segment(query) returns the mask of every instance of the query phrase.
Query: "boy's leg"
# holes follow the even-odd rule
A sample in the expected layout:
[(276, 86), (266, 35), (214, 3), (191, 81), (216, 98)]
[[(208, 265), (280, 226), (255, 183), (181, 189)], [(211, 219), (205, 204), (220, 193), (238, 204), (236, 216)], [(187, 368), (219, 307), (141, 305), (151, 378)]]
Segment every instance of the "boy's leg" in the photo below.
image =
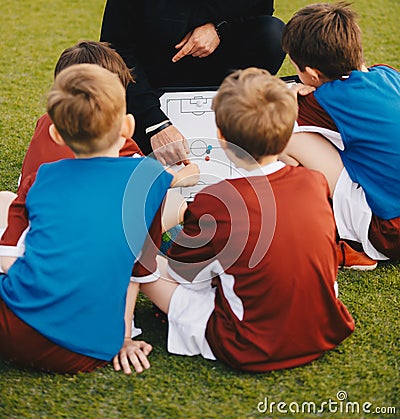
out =
[(193, 290), (190, 286), (180, 285), (176, 282), (168, 277), (167, 270), (167, 259), (159, 256), (158, 259), (158, 268), (160, 272), (161, 278), (154, 282), (141, 284), (141, 290), (163, 311), (168, 314), (168, 331), (167, 348), (170, 353), (192, 356), (201, 354), (204, 358), (215, 360), (215, 358), (205, 336), (206, 332), (207, 323), (214, 309), (215, 292), (215, 288), (211, 288), (203, 290)]
[(291, 139), (283, 152), (278, 158), (286, 164), (295, 166), (299, 164), (305, 167), (322, 172), (327, 180), (330, 191), (330, 196), (332, 197), (339, 177), (344, 167), (340, 156), (335, 146), (332, 144), (320, 134), (308, 132), (300, 132), (292, 135)]
[(0, 237), (7, 225), (8, 219), (8, 210), (10, 205), (17, 195), (15, 193), (8, 191), (0, 191)]
[(172, 296), (176, 289), (179, 284), (173, 280), (168, 278), (167, 269), (167, 259), (161, 256), (157, 256), (158, 269), (160, 273), (160, 279), (154, 282), (146, 283), (141, 284), (141, 291), (161, 310), (168, 315), (169, 306)]
[[(341, 158), (335, 146), (328, 140), (320, 134), (308, 132), (299, 132), (293, 134), (286, 148), (280, 156), (280, 159), (289, 165), (296, 165), (301, 164), (302, 166), (322, 172), (327, 180), (330, 191), (330, 196), (333, 200), (335, 220), (338, 227), (338, 233), (341, 238), (349, 239), (358, 243), (362, 243), (365, 252), (365, 240), (361, 239), (359, 231), (349, 233), (353, 225), (349, 213), (355, 214), (357, 220), (356, 225), (361, 225), (360, 220), (363, 210), (368, 212), (367, 206), (361, 205), (357, 207), (357, 197), (347, 190), (344, 192), (343, 188), (344, 176), (349, 176), (345, 173)], [(366, 270), (374, 269), (377, 265), (376, 261), (366, 254), (355, 250), (345, 242), (339, 240), (337, 247), (339, 266), (355, 269)], [(340, 178), (341, 185), (336, 192), (335, 199), (333, 196)], [(364, 232), (368, 232), (368, 228), (369, 220), (365, 222)], [(345, 184), (351, 187), (351, 178)], [(348, 212), (343, 212), (345, 207)]]
[(285, 53), (282, 49), (281, 44), (282, 34), (284, 30), (285, 26), (284, 22), (274, 16), (265, 15), (251, 18), (244, 18), (228, 24), (230, 26), (228, 38), (229, 40), (227, 55), (227, 61), (229, 64), (229, 72), (233, 69), (244, 68), (251, 66), (267, 69), (271, 74), (276, 74), (281, 66), (285, 57)]

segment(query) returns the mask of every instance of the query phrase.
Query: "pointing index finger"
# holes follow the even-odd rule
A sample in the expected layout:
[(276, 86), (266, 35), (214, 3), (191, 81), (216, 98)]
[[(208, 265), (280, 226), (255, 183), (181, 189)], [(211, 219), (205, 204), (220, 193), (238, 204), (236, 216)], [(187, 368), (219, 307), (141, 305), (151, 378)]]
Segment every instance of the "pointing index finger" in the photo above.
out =
[(172, 59), (172, 62), (176, 62), (178, 61), (185, 56), (190, 54), (191, 51), (193, 46), (192, 43), (188, 42), (178, 51)]

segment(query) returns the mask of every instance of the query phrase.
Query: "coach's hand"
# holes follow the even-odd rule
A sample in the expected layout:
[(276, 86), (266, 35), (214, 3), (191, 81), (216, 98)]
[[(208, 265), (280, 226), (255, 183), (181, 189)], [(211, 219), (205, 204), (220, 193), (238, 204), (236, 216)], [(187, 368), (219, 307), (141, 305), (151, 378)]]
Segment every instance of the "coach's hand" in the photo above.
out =
[(188, 55), (200, 58), (204, 58), (213, 53), (220, 43), (220, 40), (215, 27), (213, 23), (208, 23), (194, 29), (194, 30), (189, 33), (174, 47), (179, 50), (172, 59), (173, 62), (176, 62)]
[(184, 163), (185, 165), (189, 163), (188, 157), (189, 149), (188, 144), (186, 139), (175, 126), (171, 125), (151, 137), (150, 141), (155, 157), (164, 165), (173, 165), (179, 163)]

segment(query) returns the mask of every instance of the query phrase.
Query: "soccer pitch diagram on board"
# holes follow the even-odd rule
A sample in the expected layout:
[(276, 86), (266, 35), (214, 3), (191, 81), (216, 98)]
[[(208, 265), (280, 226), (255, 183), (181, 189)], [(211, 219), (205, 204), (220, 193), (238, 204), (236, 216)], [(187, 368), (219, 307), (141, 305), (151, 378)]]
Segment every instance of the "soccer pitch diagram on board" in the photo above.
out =
[(164, 93), (160, 98), (161, 108), (173, 123), (187, 139), (190, 151), (189, 158), (192, 162), (198, 164), (200, 171), (200, 178), (198, 184), (192, 187), (179, 188), (182, 195), (188, 200), (193, 200), (195, 194), (207, 185), (213, 184), (221, 180), (233, 177), (236, 170), (234, 166), (226, 156), (218, 141), (214, 113), (211, 107), (216, 91), (191, 91), (169, 92)]

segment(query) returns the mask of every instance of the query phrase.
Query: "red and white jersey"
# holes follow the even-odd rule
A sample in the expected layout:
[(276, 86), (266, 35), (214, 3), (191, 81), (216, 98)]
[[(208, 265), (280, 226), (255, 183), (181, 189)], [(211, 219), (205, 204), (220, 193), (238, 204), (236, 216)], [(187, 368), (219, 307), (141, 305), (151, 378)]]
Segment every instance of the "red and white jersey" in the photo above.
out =
[[(68, 146), (61, 146), (55, 143), (50, 136), (49, 129), (52, 123), (52, 121), (47, 113), (38, 119), (35, 130), (30, 143), (22, 165), (22, 169), (21, 178), (23, 179), (33, 173), (36, 173), (41, 164), (56, 161), (67, 158), (75, 158), (74, 154)], [(120, 156), (133, 156), (134, 154), (143, 155), (139, 147), (133, 139), (126, 139), (126, 141), (120, 152)]]
[(190, 281), (194, 288), (216, 286), (215, 308), (207, 324), (206, 337), (215, 357), (236, 369), (259, 372), (297, 366), (311, 361), (337, 345), (353, 331), (354, 323), (350, 314), (336, 296), (334, 286), (337, 273), (337, 263), (335, 249), (335, 225), (328, 197), (328, 186), (322, 174), (303, 168), (288, 167), (277, 161), (263, 168), (265, 174), (222, 181), (199, 192), (185, 213), (184, 230), (169, 251), (169, 273), (177, 282)]
[(306, 96), (298, 96), (298, 116), (294, 130), (294, 132), (313, 132), (321, 134), (335, 145), (340, 150), (344, 150), (344, 145), (339, 130), (330, 116), (320, 105), (312, 92)]

